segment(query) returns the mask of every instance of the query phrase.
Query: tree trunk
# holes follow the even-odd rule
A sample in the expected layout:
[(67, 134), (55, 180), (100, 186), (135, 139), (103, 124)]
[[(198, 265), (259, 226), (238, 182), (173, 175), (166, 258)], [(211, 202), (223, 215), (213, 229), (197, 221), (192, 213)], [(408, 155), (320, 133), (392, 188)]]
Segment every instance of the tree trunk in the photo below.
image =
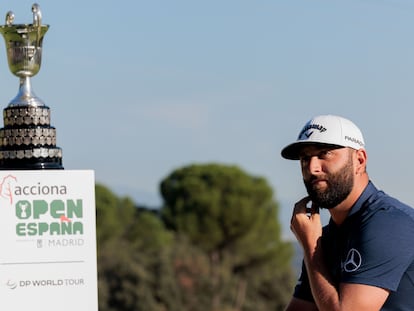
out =
[(243, 279), (240, 279), (238, 283), (236, 296), (235, 301), (234, 311), (241, 311), (245, 300), (247, 287), (247, 281)]

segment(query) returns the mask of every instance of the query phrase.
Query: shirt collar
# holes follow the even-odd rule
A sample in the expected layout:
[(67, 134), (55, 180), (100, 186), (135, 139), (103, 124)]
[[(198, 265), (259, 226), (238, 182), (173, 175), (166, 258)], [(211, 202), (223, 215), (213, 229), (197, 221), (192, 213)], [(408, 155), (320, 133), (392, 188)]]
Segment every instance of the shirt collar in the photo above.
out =
[(369, 181), (369, 182), (364, 190), (353, 206), (348, 216), (349, 217), (361, 210), (364, 205), (364, 204), (372, 195), (378, 191), (377, 189), (371, 181)]

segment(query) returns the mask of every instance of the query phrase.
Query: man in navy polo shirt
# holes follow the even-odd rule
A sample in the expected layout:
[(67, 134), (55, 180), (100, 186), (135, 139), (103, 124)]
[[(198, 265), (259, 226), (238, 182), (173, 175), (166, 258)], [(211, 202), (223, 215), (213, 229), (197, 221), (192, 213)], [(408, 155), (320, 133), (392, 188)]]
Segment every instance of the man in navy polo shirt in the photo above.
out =
[[(300, 161), (303, 179), (308, 195), (295, 204), (290, 227), (304, 250), (304, 265), (292, 298), (286, 310), (291, 311), (324, 310), (328, 311), (343, 310), (356, 311), (389, 310), (396, 311), (401, 310), (414, 311), (414, 209), (406, 205), (378, 190), (370, 180), (366, 170), (367, 154), (362, 133), (354, 123), (342, 117), (330, 115), (322, 115), (312, 119), (304, 126), (295, 142), (282, 149), (282, 156), (287, 159)], [(320, 207), (328, 209), (331, 216), (329, 224), (322, 229), (319, 212)]]

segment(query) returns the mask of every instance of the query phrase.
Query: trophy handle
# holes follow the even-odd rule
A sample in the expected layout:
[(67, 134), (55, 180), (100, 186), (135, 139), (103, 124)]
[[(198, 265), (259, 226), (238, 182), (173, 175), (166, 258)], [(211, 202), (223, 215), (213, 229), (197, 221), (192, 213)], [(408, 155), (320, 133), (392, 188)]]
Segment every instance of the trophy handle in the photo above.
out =
[(33, 25), (37, 30), (36, 47), (38, 47), (40, 46), (41, 34), (41, 25), (42, 16), (40, 8), (38, 4), (36, 3), (35, 2), (32, 6), (33, 18)]
[(7, 26), (11, 26), (13, 24), (15, 17), (14, 13), (12, 11), (8, 11), (10, 12), (7, 12), (6, 17), (6, 24)]

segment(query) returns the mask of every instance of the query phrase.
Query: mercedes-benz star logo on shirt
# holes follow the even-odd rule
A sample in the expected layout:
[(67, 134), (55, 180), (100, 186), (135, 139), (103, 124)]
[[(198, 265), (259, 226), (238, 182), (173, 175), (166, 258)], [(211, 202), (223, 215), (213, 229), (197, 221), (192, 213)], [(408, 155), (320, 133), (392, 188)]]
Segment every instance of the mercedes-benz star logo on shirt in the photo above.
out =
[(347, 272), (353, 272), (357, 270), (361, 265), (362, 261), (362, 259), (361, 255), (356, 249), (352, 248), (353, 249), (350, 249), (347, 255), (344, 265), (344, 270)]

